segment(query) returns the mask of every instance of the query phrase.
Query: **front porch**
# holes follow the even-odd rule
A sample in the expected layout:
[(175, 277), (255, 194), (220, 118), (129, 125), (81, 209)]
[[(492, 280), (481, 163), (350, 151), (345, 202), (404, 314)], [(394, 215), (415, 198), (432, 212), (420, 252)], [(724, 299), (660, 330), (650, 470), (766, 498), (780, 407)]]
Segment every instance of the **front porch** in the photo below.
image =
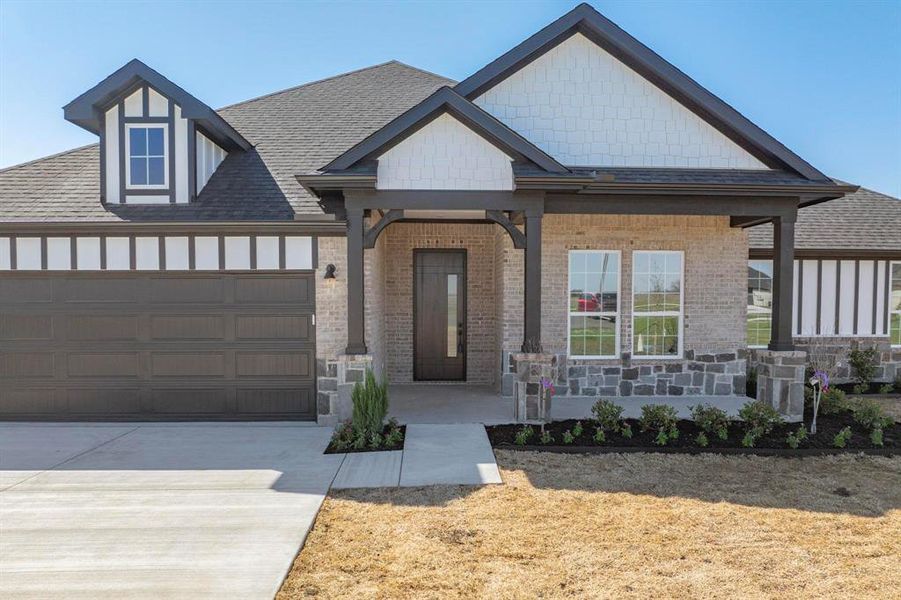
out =
[[(395, 418), (402, 424), (443, 424), (476, 423), (487, 425), (515, 423), (513, 397), (502, 397), (489, 386), (457, 384), (425, 383), (421, 384), (394, 384), (389, 386), (389, 415)], [(620, 398), (613, 400), (624, 407), (623, 418), (638, 418), (641, 414), (641, 407), (648, 404), (665, 404), (678, 409), (680, 418), (690, 418), (690, 407), (697, 404), (711, 404), (724, 410), (732, 417), (737, 417), (739, 408), (750, 398), (737, 395), (698, 395), (694, 396), (655, 396)], [(591, 417), (591, 408), (598, 398), (592, 397), (553, 397), (550, 420), (587, 419)]]

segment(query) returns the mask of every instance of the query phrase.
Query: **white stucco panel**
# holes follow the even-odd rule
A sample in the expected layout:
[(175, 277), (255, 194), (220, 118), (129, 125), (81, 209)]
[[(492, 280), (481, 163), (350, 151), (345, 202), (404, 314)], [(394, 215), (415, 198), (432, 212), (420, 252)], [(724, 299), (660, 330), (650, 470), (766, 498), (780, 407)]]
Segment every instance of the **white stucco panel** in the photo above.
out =
[(379, 157), (378, 162), (377, 189), (513, 190), (512, 159), (492, 144), (450, 115), (445, 113)]
[(581, 34), (577, 33), (478, 97), (475, 103), (565, 165), (577, 166), (667, 167), (702, 168), (762, 169), (767, 167), (695, 114)]

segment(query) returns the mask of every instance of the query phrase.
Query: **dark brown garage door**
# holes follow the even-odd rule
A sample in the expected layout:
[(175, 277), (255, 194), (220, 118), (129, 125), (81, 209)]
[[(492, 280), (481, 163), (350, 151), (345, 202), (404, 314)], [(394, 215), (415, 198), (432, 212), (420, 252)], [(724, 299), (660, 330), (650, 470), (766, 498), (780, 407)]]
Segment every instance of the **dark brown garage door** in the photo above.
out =
[(82, 420), (121, 419), (168, 420), (288, 419), (307, 420), (315, 419), (315, 384), (314, 277), (312, 272), (262, 273), (23, 273), (0, 273), (0, 419)]

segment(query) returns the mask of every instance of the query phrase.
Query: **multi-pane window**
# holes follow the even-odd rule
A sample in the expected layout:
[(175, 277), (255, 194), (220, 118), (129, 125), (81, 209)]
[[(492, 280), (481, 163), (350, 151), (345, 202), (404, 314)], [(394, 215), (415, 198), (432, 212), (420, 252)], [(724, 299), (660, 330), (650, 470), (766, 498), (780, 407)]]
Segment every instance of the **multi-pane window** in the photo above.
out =
[(618, 327), (620, 264), (620, 254), (616, 251), (574, 250), (569, 252), (569, 353), (570, 357), (595, 358), (615, 357), (618, 353)]
[(634, 251), (633, 256), (633, 356), (666, 358), (682, 356), (681, 338), (683, 311), (683, 253), (678, 251)]
[(143, 186), (164, 187), (167, 183), (165, 126), (128, 126), (128, 146), (129, 152), (128, 163), (129, 169), (128, 178), (129, 186)]
[(901, 262), (893, 262), (891, 265), (891, 285), (889, 302), (890, 316), (890, 338), (892, 346), (901, 346)]
[(771, 260), (750, 260), (748, 264), (747, 299), (747, 337), (748, 345), (752, 347), (766, 347), (769, 343), (771, 335), (772, 302), (773, 286), (773, 264)]

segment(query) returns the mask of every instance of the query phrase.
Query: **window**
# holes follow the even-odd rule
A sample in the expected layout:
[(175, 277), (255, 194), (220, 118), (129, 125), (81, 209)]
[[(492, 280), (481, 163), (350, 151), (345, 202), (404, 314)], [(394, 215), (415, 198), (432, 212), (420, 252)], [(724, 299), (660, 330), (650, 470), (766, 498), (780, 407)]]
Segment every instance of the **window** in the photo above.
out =
[(683, 253), (679, 251), (635, 251), (633, 257), (633, 357), (664, 358), (680, 357), (682, 353), (681, 333), (682, 329), (682, 307)]
[(891, 345), (896, 346), (901, 346), (901, 262), (893, 262), (891, 265), (891, 284), (889, 301), (890, 319), (890, 329), (889, 329)]
[(620, 255), (618, 251), (572, 250), (569, 255), (569, 356), (577, 358), (609, 358), (617, 356), (619, 345), (618, 313), (619, 309)]
[(751, 260), (748, 264), (747, 305), (747, 342), (750, 347), (766, 347), (769, 343), (771, 335), (771, 327), (773, 280), (773, 264), (771, 260)]
[(126, 163), (127, 170), (126, 179), (130, 188), (167, 188), (168, 170), (166, 155), (167, 145), (166, 126), (162, 125), (147, 126), (137, 125), (127, 125), (128, 147), (129, 154)]

